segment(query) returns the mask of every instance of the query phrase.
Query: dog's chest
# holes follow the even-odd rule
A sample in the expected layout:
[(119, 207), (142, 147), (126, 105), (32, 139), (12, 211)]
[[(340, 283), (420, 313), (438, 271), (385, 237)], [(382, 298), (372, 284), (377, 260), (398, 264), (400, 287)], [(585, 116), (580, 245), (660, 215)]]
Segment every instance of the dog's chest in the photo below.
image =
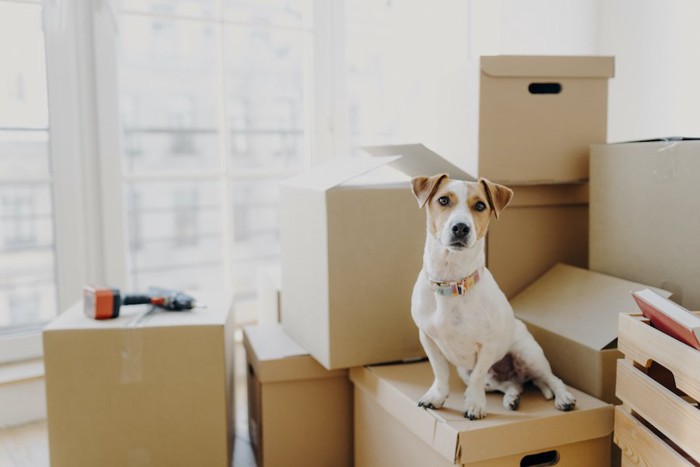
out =
[(447, 359), (455, 365), (462, 366), (469, 368), (473, 367), (476, 354), (485, 345), (492, 345), (500, 339), (499, 332), (503, 325), (498, 314), (491, 311), (475, 297), (435, 297), (435, 306), (426, 308), (418, 317), (418, 325), (425, 333), (435, 341)]

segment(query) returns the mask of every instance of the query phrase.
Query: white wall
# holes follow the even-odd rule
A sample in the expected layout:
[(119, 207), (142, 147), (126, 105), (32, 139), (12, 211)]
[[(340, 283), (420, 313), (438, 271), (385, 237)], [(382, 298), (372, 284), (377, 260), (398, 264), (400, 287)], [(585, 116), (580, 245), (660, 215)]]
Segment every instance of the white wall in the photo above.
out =
[(697, 112), (700, 104), (700, 2), (692, 0), (668, 0), (661, 2), (650, 0), (615, 0), (600, 2), (598, 22), (597, 49), (600, 54), (616, 55), (616, 75), (610, 84), (609, 117), (609, 141), (622, 141), (675, 135), (700, 136), (700, 119)]

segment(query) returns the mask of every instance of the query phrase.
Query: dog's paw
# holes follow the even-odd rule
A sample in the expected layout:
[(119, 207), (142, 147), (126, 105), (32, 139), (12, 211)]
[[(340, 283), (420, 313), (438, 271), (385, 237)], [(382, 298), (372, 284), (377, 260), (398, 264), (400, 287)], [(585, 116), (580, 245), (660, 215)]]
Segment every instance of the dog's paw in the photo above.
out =
[(567, 391), (563, 391), (563, 392), (555, 397), (555, 406), (558, 410), (565, 411), (569, 411), (574, 409), (576, 404), (576, 400), (574, 396)]
[(435, 388), (431, 387), (421, 398), (418, 403), (418, 407), (422, 407), (432, 409), (440, 409), (444, 404), (446, 400), (448, 395), (447, 391), (441, 391)]
[(506, 394), (503, 398), (503, 405), (506, 409), (515, 410), (519, 409), (520, 399), (520, 394)]
[(464, 413), (464, 417), (470, 420), (476, 420), (484, 418), (486, 415), (486, 408), (485, 397), (483, 401), (476, 400), (475, 398), (469, 398), (465, 400)]

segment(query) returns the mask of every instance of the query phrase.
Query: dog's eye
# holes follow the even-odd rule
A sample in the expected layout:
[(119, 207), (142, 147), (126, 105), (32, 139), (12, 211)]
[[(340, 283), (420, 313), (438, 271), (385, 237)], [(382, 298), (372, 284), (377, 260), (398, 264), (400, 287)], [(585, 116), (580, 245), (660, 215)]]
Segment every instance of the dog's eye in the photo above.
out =
[(475, 210), (480, 212), (485, 210), (486, 209), (486, 205), (484, 202), (480, 201), (479, 201), (474, 205)]
[(447, 196), (443, 196), (437, 199), (438, 203), (443, 206), (447, 206), (449, 203), (449, 199)]

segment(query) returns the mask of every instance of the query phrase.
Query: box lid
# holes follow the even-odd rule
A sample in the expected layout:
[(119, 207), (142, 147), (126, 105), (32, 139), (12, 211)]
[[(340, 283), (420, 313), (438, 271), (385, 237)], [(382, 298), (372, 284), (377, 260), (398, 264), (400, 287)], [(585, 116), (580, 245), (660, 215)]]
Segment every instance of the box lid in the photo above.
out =
[(496, 77), (531, 77), (542, 78), (546, 77), (557, 78), (608, 78), (614, 76), (614, 56), (511, 56), (503, 55), (501, 56), (481, 56), (481, 69), (485, 74)]
[[(510, 301), (518, 319), (563, 336), (590, 348), (598, 350), (611, 346), (617, 338), (618, 313), (637, 313), (638, 309), (630, 293), (650, 287), (646, 285), (563, 264), (558, 264)], [(660, 289), (653, 289), (665, 297), (669, 297), (670, 293)]]
[(389, 164), (396, 169), (411, 177), (424, 176), (428, 176), (440, 173), (447, 173), (451, 178), (470, 181), (475, 181), (476, 178), (453, 164), (442, 157), (422, 144), (406, 144), (371, 146), (363, 146), (362, 149), (375, 157), (398, 156), (402, 157), (390, 161)]
[(360, 176), (399, 159), (400, 156), (395, 155), (391, 157), (380, 157), (376, 158), (366, 157), (351, 157), (331, 160), (313, 167), (284, 181), (284, 185), (299, 187), (306, 189), (320, 191), (326, 191), (352, 179)]
[(598, 143), (592, 146), (618, 145), (624, 144), (643, 143), (663, 143), (671, 145), (678, 142), (696, 141), (700, 140), (700, 137), (674, 136), (670, 136), (666, 137), (663, 137), (646, 139), (642, 140), (633, 140), (616, 142), (606, 143)]
[(541, 449), (548, 449), (561, 445), (607, 436), (612, 432), (613, 426), (612, 406), (574, 389), (569, 389), (577, 400), (577, 408), (569, 413), (556, 410), (552, 401), (546, 401), (536, 389), (528, 385), (521, 398), (520, 407), (516, 412), (503, 408), (501, 393), (487, 393), (487, 417), (473, 422), (463, 417), (464, 385), (454, 372), (450, 380), (450, 394), (444, 407), (439, 410), (417, 408), (417, 402), (433, 382), (433, 374), (428, 362), (417, 363), (354, 368), (350, 370), (350, 378), (357, 387), (369, 393), (385, 410), (419, 438), (450, 462), (464, 464)]
[(206, 302), (206, 306), (187, 311), (168, 311), (149, 305), (139, 305), (121, 306), (119, 318), (104, 320), (95, 320), (87, 317), (83, 311), (83, 301), (80, 300), (44, 327), (44, 332), (61, 331), (100, 330), (115, 330), (135, 328), (150, 328), (184, 326), (224, 326), (228, 318), (232, 301), (222, 296), (213, 296)]
[(347, 369), (330, 371), (321, 366), (307, 351), (292, 338), (284, 332), (280, 324), (266, 324), (246, 326), (243, 331), (244, 337), (244, 344), (248, 361), (261, 383), (341, 377), (347, 376)]

